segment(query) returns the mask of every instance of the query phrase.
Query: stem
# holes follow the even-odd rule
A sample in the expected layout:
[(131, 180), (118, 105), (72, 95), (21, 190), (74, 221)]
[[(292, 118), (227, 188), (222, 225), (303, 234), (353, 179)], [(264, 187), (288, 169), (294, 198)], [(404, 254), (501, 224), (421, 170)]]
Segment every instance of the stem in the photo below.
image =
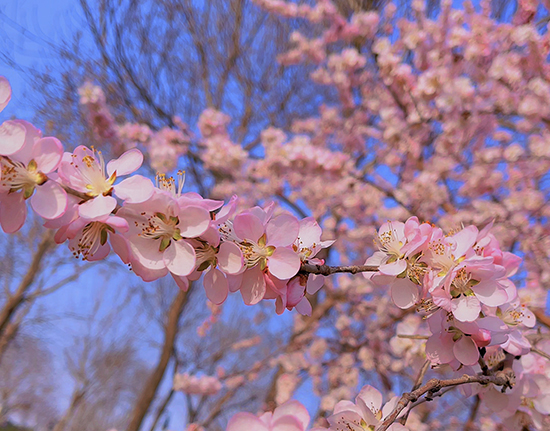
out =
[(314, 264), (302, 264), (300, 271), (304, 273), (317, 274), (327, 276), (331, 275), (335, 273), (348, 273), (355, 274), (361, 272), (374, 272), (378, 271), (378, 266), (368, 265), (339, 266), (318, 265)]
[(424, 395), (427, 400), (432, 398), (437, 392), (446, 387), (452, 387), (472, 383), (479, 383), (485, 385), (491, 383), (498, 386), (502, 386), (503, 391), (507, 388), (511, 388), (514, 383), (514, 376), (504, 370), (493, 375), (486, 376), (484, 375), (464, 375), (459, 378), (450, 379), (446, 380), (434, 379), (429, 380), (425, 385), (409, 393), (404, 393), (394, 409), (376, 429), (376, 431), (386, 431), (396, 420), (399, 415), (409, 404), (415, 402)]

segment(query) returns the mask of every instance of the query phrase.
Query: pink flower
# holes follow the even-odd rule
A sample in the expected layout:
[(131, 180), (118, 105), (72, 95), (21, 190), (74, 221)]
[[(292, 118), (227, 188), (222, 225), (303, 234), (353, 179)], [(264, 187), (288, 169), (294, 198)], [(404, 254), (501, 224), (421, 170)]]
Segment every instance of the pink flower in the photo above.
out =
[(93, 198), (101, 195), (106, 196), (114, 192), (117, 197), (129, 203), (137, 203), (144, 202), (152, 196), (154, 187), (150, 180), (140, 175), (134, 175), (115, 185), (116, 177), (127, 175), (139, 169), (143, 161), (143, 155), (139, 150), (135, 149), (128, 150), (117, 159), (111, 160), (106, 166), (101, 152), (79, 145), (72, 154), (65, 153), (59, 169), (59, 174), (61, 178), (68, 186)]
[(150, 281), (166, 275), (168, 271), (178, 277), (185, 277), (191, 274), (195, 268), (195, 252), (193, 247), (187, 239), (200, 237), (208, 228), (211, 220), (209, 211), (202, 206), (194, 205), (180, 206), (174, 196), (168, 192), (155, 189), (153, 196), (147, 201), (140, 203), (126, 203), (116, 214), (127, 220), (129, 224), (129, 230), (125, 235), (131, 254), (130, 258), (134, 271), (145, 280)]
[[(399, 400), (396, 396), (382, 407), (382, 394), (376, 389), (369, 385), (365, 385), (361, 390), (354, 403), (350, 401), (341, 401), (336, 404), (333, 415), (328, 418), (330, 426), (329, 430), (340, 431), (374, 429), (394, 408)], [(407, 428), (400, 424), (394, 423), (388, 429), (392, 431), (407, 431)]]
[(245, 304), (252, 305), (257, 303), (264, 298), (267, 283), (271, 286), (276, 293), (279, 289), (279, 281), (289, 279), (296, 275), (300, 267), (300, 258), (290, 247), (296, 239), (299, 231), (299, 222), (295, 217), (285, 213), (271, 219), (272, 207), (268, 207), (265, 211), (258, 206), (237, 215), (232, 223), (227, 222), (222, 233), (222, 240), (233, 242), (239, 246), (243, 254), (247, 269), (236, 283), (240, 284), (241, 292)]
[[(0, 145), (0, 163), (2, 174), (0, 185), (0, 222), (4, 231), (8, 233), (14, 233), (21, 228), (25, 221), (27, 212), (25, 201), (30, 198), (31, 207), (39, 215), (47, 219), (54, 219), (61, 216), (67, 209), (67, 194), (55, 181), (49, 179), (48, 175), (55, 171), (60, 163), (63, 152), (62, 144), (56, 138), (50, 137), (42, 138), (41, 132), (29, 123), (19, 120), (11, 122), (15, 128), (21, 128), (24, 132), (22, 146), (10, 140), (2, 141), (4, 145)], [(13, 148), (19, 148), (12, 152)]]
[(285, 403), (276, 408), (273, 413), (267, 412), (258, 417), (250, 413), (238, 413), (231, 418), (225, 431), (306, 431), (310, 418), (309, 414), (303, 405), (296, 401), (292, 400)]

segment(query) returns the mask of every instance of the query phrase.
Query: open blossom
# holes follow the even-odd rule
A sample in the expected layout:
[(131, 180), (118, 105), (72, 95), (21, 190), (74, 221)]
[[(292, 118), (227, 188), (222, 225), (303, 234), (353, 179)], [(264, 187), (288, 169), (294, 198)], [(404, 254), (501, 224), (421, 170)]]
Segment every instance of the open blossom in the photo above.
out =
[(309, 413), (302, 404), (296, 401), (289, 401), (277, 407), (273, 412), (267, 412), (258, 417), (250, 413), (236, 413), (230, 420), (225, 431), (306, 431), (310, 418)]
[(272, 218), (272, 206), (265, 209), (257, 207), (237, 214), (232, 223), (228, 222), (222, 229), (222, 240), (233, 242), (239, 246), (243, 253), (246, 269), (235, 283), (239, 285), (244, 301), (247, 305), (254, 305), (264, 298), (268, 286), (274, 292), (280, 292), (287, 284), (282, 280), (287, 280), (296, 275), (300, 267), (300, 258), (290, 247), (296, 239), (299, 231), (299, 221), (287, 213)]
[(79, 146), (72, 153), (65, 153), (59, 169), (59, 177), (70, 187), (92, 198), (102, 195), (107, 196), (113, 193), (121, 199), (129, 203), (138, 203), (143, 202), (151, 197), (153, 193), (153, 185), (150, 180), (140, 175), (134, 175), (116, 184), (115, 183), (118, 177), (133, 173), (140, 167), (143, 161), (143, 155), (139, 150), (135, 149), (128, 150), (118, 158), (112, 160), (106, 165), (101, 151), (90, 149), (84, 146)]
[[(280, 290), (276, 298), (276, 310), (279, 315), (286, 309), (291, 310), (294, 308), (301, 314), (306, 315), (310, 315), (312, 310), (311, 305), (305, 295), (306, 292), (311, 295), (315, 294), (324, 284), (324, 276), (313, 274), (298, 274), (291, 278), (285, 287)], [(291, 248), (297, 253), (300, 258), (301, 262), (305, 262), (323, 264), (323, 260), (314, 258), (323, 248), (331, 247), (335, 240), (321, 241), (322, 230), (313, 217), (307, 217), (299, 221), (299, 231), (298, 236)]]
[(153, 196), (147, 201), (139, 203), (127, 203), (116, 213), (121, 217), (125, 218), (129, 223), (129, 230), (124, 236), (130, 248), (130, 259), (134, 272), (145, 280), (152, 280), (160, 278), (169, 272), (178, 277), (185, 277), (191, 274), (195, 268), (195, 251), (188, 239), (198, 237), (208, 229), (210, 222), (210, 214), (207, 208), (197, 205), (180, 205), (173, 195), (163, 190), (155, 189)]
[[(350, 401), (341, 401), (335, 406), (333, 415), (328, 418), (330, 426), (329, 430), (338, 431), (365, 431), (373, 429), (394, 409), (398, 401), (398, 397), (395, 397), (382, 407), (382, 394), (376, 389), (369, 385), (365, 385), (361, 390), (354, 403)], [(392, 431), (407, 431), (408, 429), (400, 424), (394, 422), (388, 429)]]
[(0, 149), (0, 165), (1, 169), (0, 192), (0, 222), (4, 231), (10, 233), (18, 231), (22, 226), (26, 219), (27, 210), (25, 201), (30, 198), (31, 207), (39, 215), (47, 219), (54, 219), (61, 216), (67, 208), (67, 195), (60, 185), (48, 178), (48, 175), (55, 171), (60, 163), (63, 152), (62, 144), (56, 138), (50, 137), (42, 138), (41, 132), (29, 123), (20, 120), (10, 122), (24, 131), (22, 145), (11, 140), (0, 140), (3, 144)]

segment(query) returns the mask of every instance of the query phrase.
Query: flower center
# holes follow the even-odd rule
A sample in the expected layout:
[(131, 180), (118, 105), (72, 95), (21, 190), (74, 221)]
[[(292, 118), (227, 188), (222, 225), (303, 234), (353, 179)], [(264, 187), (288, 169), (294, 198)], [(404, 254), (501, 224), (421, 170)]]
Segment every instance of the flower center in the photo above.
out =
[[(176, 241), (183, 238), (181, 237), (180, 230), (177, 226), (179, 223), (179, 218), (172, 216), (168, 217), (162, 213), (158, 212), (148, 217), (146, 222), (142, 224), (142, 232), (138, 235), (145, 238), (156, 240), (160, 239), (159, 251), (162, 252), (170, 246), (172, 240)], [(142, 213), (143, 216), (146, 216), (146, 213)]]
[(72, 156), (75, 160), (71, 163), (79, 172), (85, 184), (88, 196), (93, 197), (101, 195), (105, 196), (110, 194), (112, 190), (112, 187), (116, 179), (116, 171), (108, 178), (106, 177), (105, 164), (101, 151), (96, 151), (92, 146), (92, 153), (84, 156), (79, 164), (77, 160), (76, 161), (77, 156), (73, 154)]
[(44, 184), (47, 180), (47, 176), (37, 169), (37, 163), (32, 159), (26, 167), (22, 162), (13, 161), (6, 157), (0, 157), (1, 171), (1, 183), (2, 187), (7, 189), (11, 192), (15, 192), (22, 189), (26, 200), (33, 194), (35, 186)]
[(401, 250), (403, 243), (398, 239), (397, 234), (395, 230), (389, 222), (390, 230), (380, 233), (374, 241), (382, 252), (396, 256), (401, 258)]
[(156, 175), (156, 185), (159, 189), (170, 192), (176, 198), (180, 196), (185, 182), (185, 171), (181, 170), (177, 172), (178, 181), (176, 187), (176, 180), (172, 177), (168, 177), (164, 174), (158, 173)]
[(108, 235), (108, 231), (114, 232), (112, 227), (104, 223), (95, 221), (87, 224), (82, 230), (82, 234), (77, 243), (76, 246), (71, 247), (73, 255), (77, 258), (81, 255), (83, 260), (87, 260), (87, 258), (94, 255), (98, 250), (100, 246), (104, 245), (107, 241)]

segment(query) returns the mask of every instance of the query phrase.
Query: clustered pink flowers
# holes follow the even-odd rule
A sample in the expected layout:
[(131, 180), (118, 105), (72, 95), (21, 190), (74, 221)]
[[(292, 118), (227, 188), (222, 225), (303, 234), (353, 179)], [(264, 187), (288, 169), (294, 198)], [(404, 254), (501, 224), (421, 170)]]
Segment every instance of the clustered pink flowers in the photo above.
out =
[[(236, 213), (238, 197), (234, 196), (226, 205), (221, 201), (206, 199), (196, 193), (183, 193), (183, 172), (177, 181), (159, 174), (155, 185), (147, 178), (135, 173), (143, 164), (143, 154), (136, 148), (129, 149), (117, 158), (106, 163), (101, 152), (84, 146), (77, 147), (72, 153), (64, 152), (62, 144), (55, 138), (42, 138), (41, 132), (25, 121), (6, 121), (1, 127), (0, 158), (2, 173), (0, 188), (0, 222), (5, 232), (13, 233), (21, 229), (26, 217), (26, 200), (30, 198), (31, 208), (46, 220), (45, 226), (57, 230), (55, 240), (59, 243), (67, 242), (74, 255), (90, 261), (104, 259), (112, 250), (145, 281), (152, 281), (170, 274), (182, 289), (187, 289), (190, 282), (202, 276), (207, 297), (215, 304), (223, 303), (230, 292), (240, 291), (246, 305), (253, 305), (264, 299), (275, 299), (278, 313), (295, 308), (303, 314), (309, 314), (312, 308), (304, 294), (316, 292), (323, 284), (323, 277), (298, 274), (302, 263), (325, 263), (314, 256), (323, 248), (331, 245), (333, 241), (321, 241), (321, 229), (312, 217), (300, 220), (288, 213), (270, 204), (264, 208), (254, 207)], [(2, 78), (0, 92), (3, 107), (9, 100), (12, 91), (6, 80)], [(83, 93), (89, 103), (98, 103), (103, 99), (91, 90)]]

